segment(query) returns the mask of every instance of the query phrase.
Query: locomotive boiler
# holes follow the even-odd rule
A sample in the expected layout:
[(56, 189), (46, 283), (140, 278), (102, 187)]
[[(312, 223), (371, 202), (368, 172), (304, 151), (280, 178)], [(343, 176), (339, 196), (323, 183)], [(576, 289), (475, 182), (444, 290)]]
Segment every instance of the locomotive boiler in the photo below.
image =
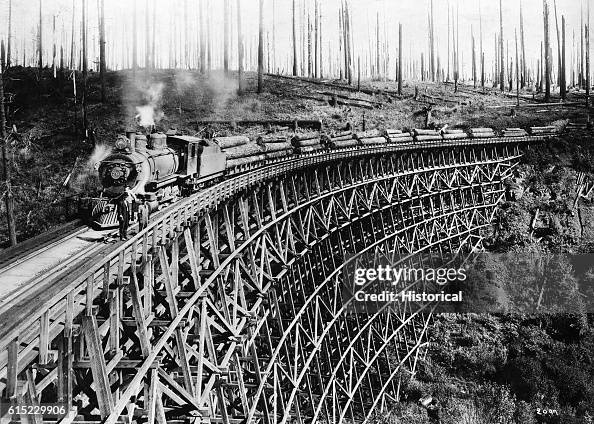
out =
[(126, 137), (122, 136), (116, 140), (113, 152), (98, 164), (99, 178), (104, 191), (100, 198), (91, 199), (88, 214), (93, 225), (100, 228), (112, 228), (118, 225), (115, 201), (128, 188), (136, 193), (141, 202), (146, 203), (151, 211), (157, 210), (160, 205), (165, 204), (192, 193), (205, 184), (222, 177), (225, 173), (226, 157), (217, 144), (211, 141), (199, 138), (174, 134), (153, 133), (148, 136), (129, 132)]

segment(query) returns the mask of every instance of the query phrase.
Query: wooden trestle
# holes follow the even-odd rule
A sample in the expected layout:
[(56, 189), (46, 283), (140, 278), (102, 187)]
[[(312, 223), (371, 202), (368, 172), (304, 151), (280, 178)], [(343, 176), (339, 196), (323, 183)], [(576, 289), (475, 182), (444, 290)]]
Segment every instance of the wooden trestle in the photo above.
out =
[[(398, 400), (401, 376), (414, 374), (425, 351), (430, 311), (385, 306), (357, 314), (348, 312), (350, 300), (339, 299), (344, 277), (343, 266), (364, 253), (408, 257), (430, 250), (441, 255), (466, 253), (481, 247), (481, 229), (489, 225), (504, 194), (503, 182), (520, 157), (518, 141), (501, 140), (407, 149), (373, 148), (296, 158), (233, 178), (180, 203), (167, 215), (96, 263), (80, 265), (89, 268), (48, 300), (46, 307), (8, 326), (0, 337), (0, 393), (15, 404), (29, 405), (65, 402), (73, 408), (64, 422), (74, 419), (99, 422), (203, 422), (222, 423), (365, 422), (379, 409)], [(36, 423), (44, 419), (38, 415), (29, 418)]]

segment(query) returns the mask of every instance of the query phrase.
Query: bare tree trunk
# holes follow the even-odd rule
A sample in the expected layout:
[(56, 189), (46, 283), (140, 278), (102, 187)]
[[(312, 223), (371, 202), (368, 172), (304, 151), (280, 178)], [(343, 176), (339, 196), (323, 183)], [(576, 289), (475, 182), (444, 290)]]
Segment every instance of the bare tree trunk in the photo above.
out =
[(2, 154), (3, 178), (6, 190), (6, 193), (4, 197), (6, 210), (8, 232), (8, 236), (11, 246), (15, 246), (17, 243), (16, 230), (16, 225), (14, 216), (13, 195), (12, 191), (10, 165), (8, 159), (7, 145), (9, 142), (9, 138), (6, 132), (6, 118), (4, 102), (4, 93), (3, 76), (0, 71), (0, 135), (2, 139)]
[(542, 93), (544, 89), (544, 79), (543, 81), (544, 73), (544, 56), (543, 43), (541, 40), (540, 45), (540, 65), (538, 69), (540, 74), (540, 78), (538, 80), (538, 90)]
[(376, 69), (376, 77), (379, 78), (381, 77), (380, 72), (381, 74), (380, 59), (380, 39), (379, 18), (379, 11), (376, 16)]
[(447, 70), (446, 81), (448, 81), (449, 83), (450, 77), (450, 25), (450, 11), (449, 2), (448, 0), (447, 13), (448, 17), (447, 24)]
[[(590, 32), (590, 25), (588, 24), (585, 28), (586, 50), (586, 108), (589, 108), (589, 101), (591, 81), (590, 80), (590, 36), (589, 38)], [(589, 13), (588, 15), (588, 23), (589, 21)]]
[(558, 62), (558, 67), (557, 84), (560, 88), (561, 86), (561, 39), (559, 27), (558, 16), (557, 11), (556, 0), (554, 0), (555, 21), (556, 29), (557, 40), (557, 44), (558, 56), (557, 54)]
[(243, 70), (244, 52), (242, 26), (241, 13), (241, 0), (237, 0), (237, 24), (238, 46), (238, 93), (241, 94), (243, 93)]
[(315, 57), (314, 62), (314, 74), (315, 78), (320, 78), (320, 62), (321, 56), (320, 58), (319, 40), (320, 32), (319, 27), (320, 23), (319, 18), (319, 5), (318, 0), (314, 0), (315, 2), (315, 14), (314, 21), (315, 29), (314, 34), (315, 38), (314, 47), (314, 53)]
[(278, 72), (276, 64), (276, 0), (272, 0), (272, 70), (273, 74)]
[(85, 140), (88, 135), (87, 99), (87, 86), (88, 72), (87, 49), (87, 0), (82, 0), (82, 62), (83, 78), (82, 99), (83, 121), (83, 126)]
[(313, 61), (314, 63), (313, 54), (312, 48), (313, 44), (312, 38), (313, 32), (310, 15), (308, 13), (307, 22), (307, 76), (312, 77), (314, 73), (314, 68)]
[(213, 48), (212, 41), (212, 21), (211, 17), (212, 9), (212, 5), (210, 0), (207, 0), (207, 5), (208, 5), (206, 13), (207, 23), (207, 49), (208, 47), (207, 54), (207, 71), (210, 73), (212, 69), (212, 60), (213, 56), (212, 49)]
[[(150, 36), (151, 32), (150, 31), (150, 13), (149, 0), (145, 0), (145, 70), (148, 76), (151, 66), (151, 57), (150, 53), (151, 49), (150, 42), (151, 37)], [(190, 45), (189, 44), (186, 39), (186, 46)], [(187, 24), (187, 17), (186, 19), (186, 26)], [(101, 0), (103, 2), (105, 1)]]
[(258, 93), (262, 93), (263, 80), (264, 62), (264, 0), (259, 0), (259, 33), (258, 56), (258, 87), (257, 89)]
[(565, 20), (565, 16), (562, 16), (562, 45), (561, 52), (560, 87), (560, 91), (561, 99), (564, 100), (566, 99), (566, 90), (567, 86), (566, 81), (566, 43)]
[[(200, 17), (199, 19), (200, 23), (200, 71), (203, 75), (206, 71), (206, 36), (205, 13), (203, 5), (204, 0), (198, 0), (199, 4), (198, 6)], [(238, 24), (240, 20), (238, 16)]]
[(105, 0), (100, 0), (100, 22), (99, 26), (100, 38), (100, 73), (101, 95), (101, 101), (104, 102), (106, 101), (106, 68), (105, 45), (106, 41), (105, 40)]
[(579, 85), (580, 89), (584, 87), (584, 81), (585, 77), (584, 68), (584, 34), (583, 13), (582, 7), (580, 13), (580, 62)]
[(293, 76), (298, 76), (297, 48), (297, 39), (296, 16), (296, 0), (292, 0), (292, 30), (293, 52)]
[(42, 25), (42, 0), (39, 0), (39, 25), (38, 32), (39, 30), (38, 37), (38, 68), (41, 70), (43, 66), (43, 51), (42, 40), (43, 36)]
[(402, 70), (403, 66), (402, 57), (402, 46), (403, 42), (402, 35), (402, 25), (403, 24), (399, 23), (399, 47), (398, 68), (398, 94), (402, 96)]
[(545, 60), (544, 69), (545, 91), (545, 102), (550, 100), (551, 85), (550, 76), (550, 51), (549, 28), (549, 11), (548, 7), (547, 0), (543, 0), (544, 26), (544, 48)]
[(352, 42), (351, 23), (350, 8), (347, 0), (346, 5), (346, 17), (345, 15), (347, 46), (347, 62), (348, 84), (352, 86), (352, 74), (353, 70), (352, 61)]
[(223, 65), (225, 74), (229, 74), (229, 53), (230, 33), (229, 35), (230, 27), (230, 15), (229, 17), (230, 9), (229, 0), (224, 0), (224, 50)]
[(324, 41), (323, 33), (322, 16), (323, 18), (322, 10), (322, 6), (323, 2), (318, 1), (318, 15), (319, 23), (318, 27), (319, 35), (319, 40), (320, 46), (318, 50), (319, 64), (320, 72), (319, 77), (324, 79), (324, 55), (323, 57), (324, 51), (324, 45), (323, 41)]
[(133, 13), (133, 37), (132, 56), (133, 54), (132, 61), (132, 66), (135, 75), (138, 67), (137, 54), (138, 45), (137, 28), (137, 0), (134, 0)]
[(524, 34), (523, 13), (522, 2), (520, 1), (520, 37), (521, 49), (522, 69), (521, 84), (521, 88), (525, 87), (527, 83), (527, 68), (525, 50), (525, 38)]
[(8, 69), (11, 65), (12, 39), (11, 41), (12, 35), (12, 0), (9, 0), (8, 17), (8, 32), (7, 47), (6, 66)]
[(481, 4), (481, 0), (479, 0), (479, 14), (480, 36), (480, 45), (481, 67), (481, 86), (484, 90), (485, 84), (485, 73), (484, 60), (483, 39), (482, 17)]
[(516, 41), (516, 106), (520, 106), (520, 55), (518, 51), (518, 33), (516, 30), (514, 33)]
[(435, 79), (435, 50), (434, 27), (434, 13), (433, 0), (431, 0), (430, 3), (430, 65), (431, 79), (434, 83)]
[(157, 69), (156, 52), (156, 28), (157, 22), (156, 17), (157, 11), (156, 13), (157, 5), (157, 0), (154, 0), (153, 3), (152, 27), (151, 52), (151, 65), (152, 69)]
[(72, 5), (72, 18), (71, 35), (70, 68), (72, 70), (74, 70), (75, 66), (75, 58), (74, 54), (75, 48), (75, 28), (76, 0), (73, 0)]
[(473, 82), (475, 90), (477, 86), (477, 75), (476, 56), (476, 52), (475, 39), (474, 34), (471, 27), (472, 48), (472, 66)]
[(503, 23), (502, 4), (502, 0), (499, 1), (500, 4), (499, 6), (500, 18), (500, 55), (501, 59), (500, 76), (500, 89), (503, 93), (505, 86), (505, 70), (504, 59), (505, 61), (504, 52), (503, 29)]

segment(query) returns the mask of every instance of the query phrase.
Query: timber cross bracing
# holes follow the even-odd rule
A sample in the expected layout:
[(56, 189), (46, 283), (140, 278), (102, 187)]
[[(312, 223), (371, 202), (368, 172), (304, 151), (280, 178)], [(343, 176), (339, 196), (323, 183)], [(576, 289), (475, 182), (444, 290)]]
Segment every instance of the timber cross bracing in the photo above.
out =
[(31, 322), (16, 323), (0, 340), (0, 391), (23, 405), (61, 401), (77, 406), (72, 413), (88, 421), (117, 422), (129, 421), (168, 422), (199, 417), (206, 422), (364, 422), (377, 410), (398, 399), (401, 377), (415, 373), (424, 353), (431, 310), (414, 310), (407, 304), (380, 307), (353, 314), (349, 307), (353, 300), (340, 298), (345, 281), (344, 267), (366, 254), (394, 259), (422, 261), (431, 253), (442, 256), (467, 254), (481, 246), (481, 230), (491, 223), (496, 208), (505, 195), (503, 183), (520, 156), (518, 143), (484, 142), (449, 148), (415, 149), (406, 152), (369, 149), (367, 154), (322, 155), (277, 166), (276, 172), (260, 170), (258, 175), (247, 174), (185, 203), (98, 264), (62, 293)]

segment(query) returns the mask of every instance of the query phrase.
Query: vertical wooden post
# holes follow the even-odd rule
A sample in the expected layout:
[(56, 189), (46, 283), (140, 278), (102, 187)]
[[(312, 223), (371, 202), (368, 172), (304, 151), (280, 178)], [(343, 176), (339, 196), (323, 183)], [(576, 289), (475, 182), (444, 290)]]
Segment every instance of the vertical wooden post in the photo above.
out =
[(95, 316), (82, 316), (82, 327), (89, 352), (92, 373), (101, 417), (105, 418), (111, 414), (114, 406), (114, 402), (110, 387), (109, 380), (97, 323)]
[(18, 339), (15, 339), (9, 342), (8, 348), (7, 367), (6, 394), (7, 398), (11, 400), (17, 395), (17, 386), (18, 364)]

